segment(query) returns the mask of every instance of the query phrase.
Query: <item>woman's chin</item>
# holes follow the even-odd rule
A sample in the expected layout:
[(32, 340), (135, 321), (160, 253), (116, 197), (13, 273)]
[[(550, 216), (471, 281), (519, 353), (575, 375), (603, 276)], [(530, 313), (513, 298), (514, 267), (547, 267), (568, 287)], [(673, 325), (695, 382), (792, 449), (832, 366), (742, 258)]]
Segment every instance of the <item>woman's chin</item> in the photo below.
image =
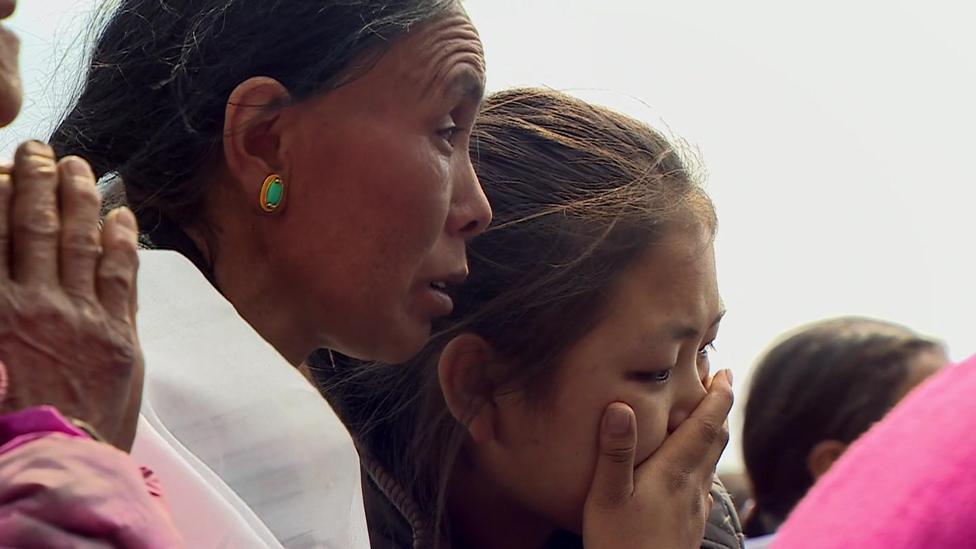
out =
[(403, 323), (396, 330), (392, 330), (385, 335), (381, 342), (376, 346), (373, 360), (377, 360), (387, 364), (398, 364), (406, 362), (415, 356), (422, 350), (429, 340), (431, 328), (430, 322), (420, 322), (415, 321)]

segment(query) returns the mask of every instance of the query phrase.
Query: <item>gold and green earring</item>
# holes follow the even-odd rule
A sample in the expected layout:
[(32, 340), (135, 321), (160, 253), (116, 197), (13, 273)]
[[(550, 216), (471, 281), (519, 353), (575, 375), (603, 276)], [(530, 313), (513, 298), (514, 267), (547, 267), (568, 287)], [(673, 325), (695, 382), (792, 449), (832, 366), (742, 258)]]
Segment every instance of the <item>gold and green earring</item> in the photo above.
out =
[(284, 202), (285, 194), (285, 187), (281, 177), (275, 173), (266, 178), (262, 186), (260, 196), (260, 206), (263, 211), (268, 213), (272, 213), (279, 209)]

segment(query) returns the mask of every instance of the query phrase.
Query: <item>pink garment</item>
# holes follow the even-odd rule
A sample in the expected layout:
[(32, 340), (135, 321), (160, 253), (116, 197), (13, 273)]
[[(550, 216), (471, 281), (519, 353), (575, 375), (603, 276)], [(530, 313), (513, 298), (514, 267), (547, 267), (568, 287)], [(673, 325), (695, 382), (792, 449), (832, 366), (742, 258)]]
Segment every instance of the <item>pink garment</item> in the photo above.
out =
[[(0, 417), (0, 546), (30, 546), (113, 547), (148, 549), (166, 549), (184, 546), (171, 522), (162, 500), (158, 483), (150, 471), (137, 467), (128, 455), (108, 445), (94, 441), (70, 424), (51, 407), (38, 407)], [(56, 545), (55, 539), (68, 545)]]
[(951, 548), (976, 546), (976, 390), (976, 356), (965, 363), (947, 368), (915, 389), (881, 421), (855, 443), (805, 497), (778, 531), (773, 549), (846, 549)]

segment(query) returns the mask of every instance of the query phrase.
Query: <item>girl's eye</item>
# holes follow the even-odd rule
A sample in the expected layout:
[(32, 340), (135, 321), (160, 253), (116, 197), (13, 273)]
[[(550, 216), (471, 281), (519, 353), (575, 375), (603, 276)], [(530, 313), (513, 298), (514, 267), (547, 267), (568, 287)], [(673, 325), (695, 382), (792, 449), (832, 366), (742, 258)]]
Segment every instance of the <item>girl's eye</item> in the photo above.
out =
[(707, 361), (709, 357), (710, 352), (716, 351), (716, 348), (714, 342), (710, 342), (698, 351), (699, 359), (702, 360)]
[(642, 382), (660, 384), (666, 383), (670, 379), (673, 369), (674, 368), (667, 368), (667, 369), (650, 372), (635, 372), (634, 375), (635, 380)]

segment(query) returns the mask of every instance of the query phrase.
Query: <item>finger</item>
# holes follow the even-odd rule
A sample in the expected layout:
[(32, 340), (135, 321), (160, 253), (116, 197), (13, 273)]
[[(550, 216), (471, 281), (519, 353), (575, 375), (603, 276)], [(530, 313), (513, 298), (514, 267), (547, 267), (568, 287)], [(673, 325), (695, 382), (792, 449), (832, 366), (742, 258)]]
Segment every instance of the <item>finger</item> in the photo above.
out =
[(97, 268), (97, 288), (99, 300), (110, 315), (117, 319), (131, 323), (134, 319), (134, 306), (136, 291), (136, 275), (138, 268), (137, 244), (138, 240), (136, 221), (131, 211), (124, 206), (111, 212), (106, 218), (102, 231), (102, 244), (103, 252)]
[(634, 466), (637, 441), (636, 418), (633, 410), (624, 403), (616, 402), (609, 405), (605, 411), (601, 424), (599, 450), (593, 479), (588, 497), (588, 501), (604, 507), (616, 507), (626, 502), (632, 497), (634, 490)]
[[(684, 484), (693, 481), (698, 482), (703, 474), (709, 480), (728, 441), (727, 418), (733, 403), (732, 378), (731, 371), (726, 370), (714, 376), (707, 394), (689, 418), (684, 421), (665, 441), (655, 455), (657, 460), (668, 464), (670, 470), (665, 473), (672, 475), (676, 489)], [(650, 468), (641, 467), (638, 471), (639, 476), (645, 474), (645, 469), (649, 472)]]
[(0, 547), (15, 547), (19, 549), (110, 549), (114, 546), (110, 543), (94, 540), (65, 531), (45, 522), (17, 512), (10, 512), (0, 515)]
[(20, 145), (15, 153), (14, 188), (12, 201), (13, 275), (17, 281), (27, 285), (55, 285), (58, 281), (58, 240), (60, 221), (57, 199), (58, 180), (54, 152), (48, 145), (33, 140)]
[(95, 177), (87, 162), (77, 157), (66, 157), (58, 163), (60, 182), (59, 189), (62, 215), (60, 264), (61, 282), (67, 292), (78, 296), (94, 298), (96, 294), (95, 283), (95, 271), (101, 252), (99, 228), (99, 213), (101, 201), (95, 186)]
[(0, 280), (7, 280), (10, 276), (9, 265), (10, 267), (11, 241), (11, 229), (10, 225), (11, 219), (10, 205), (13, 192), (13, 165), (8, 163), (0, 164)]

